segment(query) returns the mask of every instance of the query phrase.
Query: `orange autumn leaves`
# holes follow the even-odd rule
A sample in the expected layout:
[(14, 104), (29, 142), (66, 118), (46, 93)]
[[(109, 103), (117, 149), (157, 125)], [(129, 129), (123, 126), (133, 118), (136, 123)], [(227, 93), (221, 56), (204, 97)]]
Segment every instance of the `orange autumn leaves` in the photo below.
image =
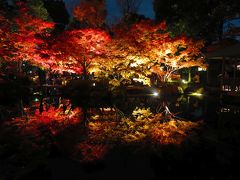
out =
[[(186, 68), (196, 66), (204, 66), (204, 59), (201, 50), (205, 44), (200, 40), (194, 40), (183, 35), (178, 37), (172, 37), (168, 31), (167, 26), (165, 22), (158, 24), (151, 21), (142, 21), (133, 25), (126, 31), (121, 31), (121, 27), (113, 31), (111, 35), (99, 25), (103, 23), (105, 18), (99, 19), (94, 16), (103, 18), (105, 13), (95, 10), (98, 8), (104, 6), (104, 1), (89, 2), (87, 1), (81, 1), (80, 5), (75, 9), (74, 13), (75, 17), (81, 21), (87, 21), (88, 27), (79, 29), (69, 29), (57, 34), (53, 33), (54, 27), (54, 23), (44, 21), (29, 14), (27, 6), (22, 3), (18, 4), (19, 8), (19, 16), (15, 18), (12, 22), (4, 21), (1, 25), (0, 31), (1, 41), (1, 46), (0, 55), (5, 58), (9, 56), (8, 60), (13, 61), (29, 60), (32, 64), (54, 71), (61, 72), (67, 71), (73, 73), (88, 75), (93, 68), (100, 72), (99, 78), (108, 78), (115, 77), (115, 73), (120, 73), (119, 77), (125, 78), (126, 80), (134, 78), (149, 78), (152, 73), (158, 74), (161, 80), (165, 81), (176, 71), (182, 68)], [(18, 28), (14, 31), (8, 32), (14, 24)], [(3, 18), (0, 18), (1, 22), (3, 22)]]
[(206, 65), (204, 60), (204, 56), (201, 51), (204, 46), (204, 42), (201, 40), (194, 40), (184, 35), (176, 37), (172, 37), (165, 22), (157, 24), (149, 20), (146, 20), (132, 25), (127, 31), (116, 31), (114, 37), (105, 47), (105, 52), (102, 57), (95, 59), (96, 68), (98, 73), (97, 76), (105, 78), (108, 77), (110, 81), (109, 82), (114, 86), (126, 83), (131, 83), (131, 79), (141, 79), (145, 85), (150, 85), (150, 78), (153, 73), (158, 75), (159, 80), (166, 81), (173, 77), (176, 71), (183, 68), (188, 68), (196, 66), (205, 67)]
[[(85, 127), (79, 125), (83, 117), (83, 113), (80, 108), (72, 109), (69, 107), (63, 110), (61, 106), (57, 108), (50, 106), (48, 110), (43, 111), (41, 115), (37, 110), (33, 115), (26, 107), (25, 116), (23, 117), (19, 117), (12, 120), (9, 124), (16, 127), (21, 136), (28, 138), (33, 137), (32, 143), (37, 144), (47, 137), (46, 141), (49, 141), (49, 137), (54, 138), (60, 136), (60, 137), (67, 136), (67, 142), (71, 141), (71, 146), (68, 147), (72, 157), (86, 162), (102, 159), (108, 152), (110, 150), (116, 146), (123, 145), (135, 145), (146, 146), (154, 149), (165, 145), (180, 144), (195, 133), (202, 125), (202, 121), (192, 122), (183, 120), (179, 120), (173, 117), (165, 117), (162, 113), (154, 114), (148, 109), (142, 109), (136, 108), (133, 112), (131, 116), (125, 117), (119, 117), (114, 110), (98, 113), (100, 111), (92, 110), (90, 112), (94, 114), (88, 114), (90, 118)], [(78, 133), (70, 136), (64, 133), (69, 127), (74, 132), (81, 132), (81, 128), (86, 128), (85, 134)], [(53, 142), (57, 144), (63, 142)]]
[(194, 122), (179, 120), (172, 118), (168, 121), (164, 121), (164, 117), (162, 113), (156, 114), (152, 114), (149, 109), (135, 109), (132, 114), (132, 117), (123, 117), (119, 119), (115, 117), (117, 116), (112, 112), (107, 112), (103, 114), (95, 114), (92, 116), (88, 125), (89, 130), (87, 137), (84, 142), (79, 143), (76, 147), (75, 152), (76, 154), (81, 153), (81, 157), (83, 161), (93, 161), (103, 159), (104, 157), (110, 149), (120, 145), (131, 145), (150, 146), (150, 148), (156, 148), (163, 145), (176, 145), (180, 144), (184, 141), (190, 136), (192, 136), (197, 129), (202, 125), (202, 121)]
[(120, 142), (124, 143), (139, 142), (143, 143), (148, 141), (157, 143), (158, 144), (180, 144), (188, 137), (188, 133), (191, 133), (192, 130), (198, 128), (201, 124), (201, 122), (182, 121), (172, 118), (168, 121), (164, 121), (164, 117), (161, 113), (153, 115), (149, 109), (137, 109), (133, 111), (133, 115), (138, 110), (138, 115), (128, 118), (123, 118), (119, 121), (110, 121), (107, 119), (113, 119), (113, 114), (103, 117), (104, 116), (99, 116), (90, 120), (89, 127), (90, 131), (89, 136), (91, 142), (102, 142), (113, 143)]

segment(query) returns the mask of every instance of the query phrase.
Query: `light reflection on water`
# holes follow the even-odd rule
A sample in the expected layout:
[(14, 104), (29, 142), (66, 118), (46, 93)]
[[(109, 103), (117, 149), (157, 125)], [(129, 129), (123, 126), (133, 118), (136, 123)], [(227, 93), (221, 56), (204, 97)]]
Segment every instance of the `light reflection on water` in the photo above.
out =
[[(165, 107), (167, 106), (171, 113), (181, 118), (185, 118), (189, 120), (198, 120), (200, 119), (206, 121), (217, 121), (222, 114), (227, 115), (231, 118), (236, 118), (233, 116), (239, 116), (240, 112), (240, 106), (228, 104), (223, 103), (219, 97), (203, 96), (200, 97), (196, 96), (189, 96), (185, 95), (177, 96), (176, 95), (172, 96), (163, 96), (159, 98), (149, 97), (132, 97), (121, 99), (113, 99), (110, 103), (92, 99), (88, 102), (84, 108), (91, 109), (97, 108), (96, 109), (109, 107), (112, 108), (117, 108), (125, 114), (131, 114), (136, 107), (141, 108), (150, 108), (151, 112), (155, 114), (156, 113), (163, 112)], [(48, 110), (49, 106), (57, 107), (61, 104), (70, 105), (71, 103), (72, 108), (84, 106), (85, 102), (80, 104), (72, 103), (68, 100), (59, 96), (52, 95), (54, 96), (42, 97), (44, 96), (33, 96), (29, 98), (25, 99), (19, 99), (11, 105), (5, 105), (0, 104), (0, 120), (8, 119), (10, 117), (15, 117), (19, 116), (24, 115), (24, 110), (29, 109), (33, 112), (37, 109), (41, 111)], [(81, 99), (76, 101), (81, 103)]]
[[(136, 107), (143, 108), (150, 108), (151, 112), (154, 114), (165, 111), (167, 105), (169, 111), (175, 116), (181, 118), (193, 121), (203, 120), (208, 128), (204, 133), (206, 137), (218, 137), (219, 140), (237, 145), (239, 141), (236, 136), (236, 128), (239, 123), (239, 108), (240, 107), (222, 103), (222, 101), (216, 97), (204, 96), (201, 98), (193, 96), (167, 96), (159, 98), (149, 97), (150, 98), (142, 97), (138, 97), (123, 99), (114, 99), (115, 106), (101, 102), (93, 102), (87, 106), (79, 109), (84, 109), (93, 114), (99, 110), (113, 112), (114, 108), (116, 108), (124, 114), (130, 114)], [(90, 137), (90, 141), (85, 141), (85, 138), (89, 138), (85, 133), (71, 126), (64, 130), (58, 135), (56, 137), (48, 133), (48, 131), (37, 128), (39, 134), (41, 134), (49, 138), (47, 141), (46, 147), (40, 147), (44, 149), (48, 146), (55, 155), (57, 150), (53, 150), (56, 142), (58, 142), (58, 148), (59, 148), (66, 153), (70, 153), (72, 158), (82, 158), (90, 161), (103, 158), (107, 154), (109, 150), (118, 151), (112, 154), (113, 158), (119, 156), (120, 152), (116, 149), (120, 148), (119, 143), (114, 150), (113, 146), (109, 142), (105, 143), (102, 143), (106, 138), (98, 142), (94, 142), (94, 137), (102, 138), (96, 130), (95, 136)], [(40, 97), (42, 96), (35, 96), (30, 98), (30, 101), (19, 100), (12, 106), (1, 106), (1, 118), (4, 119), (8, 116), (13, 117), (23, 116), (27, 113), (34, 115), (36, 110), (46, 112), (42, 114), (48, 117), (53, 111), (55, 116), (55, 111), (58, 112), (64, 113), (70, 108), (75, 109), (79, 104), (71, 104), (71, 101), (58, 96)], [(106, 121), (102, 125), (105, 123), (110, 132), (113, 126)], [(31, 151), (29, 146), (25, 146), (28, 150), (28, 156), (31, 157)], [(47, 123), (47, 124), (51, 129), (54, 134), (56, 131), (52, 126)], [(34, 153), (40, 150), (37, 145), (37, 149), (32, 148)], [(138, 148), (143, 148), (142, 152), (146, 152), (141, 144)], [(106, 164), (107, 163), (111, 162), (111, 158), (108, 157)], [(57, 126), (57, 130), (61, 130), (61, 126)], [(95, 126), (93, 126), (90, 128), (99, 128)], [(111, 141), (116, 141), (116, 139), (111, 139)], [(142, 158), (138, 158), (139, 163)], [(127, 155), (126, 157), (132, 156), (132, 152), (131, 155)], [(61, 134), (69, 134), (66, 136)], [(25, 153), (27, 149), (23, 149)], [(89, 132), (86, 133), (90, 136)], [(103, 112), (102, 116), (105, 116)], [(30, 145), (27, 142), (26, 145)]]

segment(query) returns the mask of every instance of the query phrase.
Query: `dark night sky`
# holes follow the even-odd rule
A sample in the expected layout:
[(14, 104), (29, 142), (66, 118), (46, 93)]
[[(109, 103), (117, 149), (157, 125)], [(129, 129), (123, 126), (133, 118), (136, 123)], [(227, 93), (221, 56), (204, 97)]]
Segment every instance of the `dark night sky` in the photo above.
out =
[[(120, 18), (120, 12), (116, 2), (118, 0), (106, 0), (107, 4), (108, 15), (107, 20), (110, 24), (114, 23), (116, 21)], [(142, 3), (138, 13), (144, 15), (149, 18), (154, 19), (155, 15), (154, 11), (153, 10), (153, 6), (152, 1), (154, 0), (142, 0)], [(68, 10), (70, 14), (74, 6), (76, 6), (79, 2), (79, 0), (64, 0), (66, 4)], [(229, 24), (230, 23), (234, 25), (239, 27), (240, 25), (240, 21), (238, 18), (237, 20), (229, 21), (224, 24), (224, 30), (225, 32), (228, 28), (227, 27)]]
[[(119, 10), (117, 6), (116, 0), (106, 0), (107, 4), (108, 15), (107, 20), (107, 21), (111, 23), (120, 18), (120, 14)], [(140, 8), (138, 13), (146, 16), (153, 19), (155, 15), (153, 9), (152, 0), (143, 0)], [(70, 13), (74, 6), (78, 4), (79, 0), (64, 0), (68, 9), (68, 10)]]

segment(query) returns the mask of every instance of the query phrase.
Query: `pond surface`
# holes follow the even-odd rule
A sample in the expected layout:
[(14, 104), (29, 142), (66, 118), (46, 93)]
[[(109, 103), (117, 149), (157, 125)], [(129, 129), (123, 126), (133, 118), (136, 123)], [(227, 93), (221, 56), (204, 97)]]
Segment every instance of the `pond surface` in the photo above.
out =
[[(98, 179), (165, 179), (179, 178), (190, 179), (239, 179), (238, 166), (234, 166), (240, 159), (240, 106), (225, 104), (218, 97), (206, 96), (170, 96), (150, 97), (131, 97), (120, 99), (112, 99), (111, 103), (98, 101), (98, 98), (87, 100), (88, 103), (82, 102), (81, 106), (56, 94), (44, 97), (36, 93), (29, 97), (17, 98), (7, 103), (1, 103), (0, 108), (1, 132), (0, 143), (0, 179)], [(90, 137), (90, 131), (87, 127), (91, 125), (94, 129), (96, 124), (91, 124), (95, 116), (101, 117), (103, 122), (108, 123), (108, 118), (117, 117), (128, 118), (136, 108), (147, 110), (153, 114), (171, 112), (171, 116), (180, 120), (195, 122), (203, 121), (194, 133), (186, 133), (181, 143), (169, 143), (156, 145), (151, 139), (143, 142), (127, 140), (123, 141), (118, 137), (113, 135), (106, 137), (100, 133)], [(67, 121), (62, 121), (60, 125), (56, 123), (63, 119), (56, 117), (56, 113), (60, 113), (63, 118), (69, 115), (81, 114), (78, 118)], [(32, 124), (28, 127), (30, 119), (39, 117), (42, 124)], [(108, 129), (119, 127), (107, 123)], [(52, 117), (58, 119), (55, 124), (50, 122)], [(73, 114), (62, 114), (62, 110), (66, 113), (68, 109)], [(84, 123), (80, 118), (87, 119)], [(132, 134), (130, 129), (125, 132)], [(20, 130), (24, 125), (24, 132)]]

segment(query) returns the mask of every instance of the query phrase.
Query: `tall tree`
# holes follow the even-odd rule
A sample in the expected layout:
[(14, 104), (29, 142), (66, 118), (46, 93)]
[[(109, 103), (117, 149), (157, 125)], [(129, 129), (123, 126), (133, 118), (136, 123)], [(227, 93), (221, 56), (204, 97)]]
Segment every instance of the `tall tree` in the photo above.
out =
[(117, 0), (118, 5), (123, 16), (130, 14), (137, 14), (140, 6), (142, 2), (142, 0)]
[(39, 18), (41, 18), (42, 20), (46, 20), (45, 21), (50, 19), (49, 14), (46, 8), (45, 8), (43, 0), (27, 0), (27, 2), (29, 9), (30, 14), (31, 14), (36, 17)]
[(203, 37), (208, 40), (211, 41), (218, 39), (221, 39), (222, 35), (222, 31), (223, 27), (222, 26), (225, 19), (230, 16), (235, 16), (239, 12), (240, 6), (237, 0), (232, 0), (228, 1), (224, 0), (201, 0), (203, 1), (194, 0), (190, 1), (186, 0), (154, 0), (154, 8), (156, 16), (156, 20), (159, 21), (166, 20), (170, 26), (170, 30), (176, 35), (183, 33), (187, 33), (189, 35), (197, 37)]
[(139, 15), (138, 12), (139, 8), (142, 3), (142, 0), (117, 0), (117, 3), (119, 8), (122, 15), (121, 21), (116, 25), (121, 26), (126, 26), (127, 30), (132, 24), (139, 22), (144, 19), (146, 19), (143, 15)]
[(64, 2), (63, 0), (54, 1), (44, 0), (43, 0), (44, 4), (44, 6), (49, 14), (49, 15), (55, 23), (62, 25), (67, 25), (69, 22), (69, 18), (70, 18)]
[(101, 27), (105, 24), (106, 14), (107, 16), (106, 5), (105, 0), (90, 0), (92, 1), (86, 0), (81, 0), (78, 6), (74, 8), (73, 14), (76, 19), (80, 22), (84, 23), (89, 27)]

